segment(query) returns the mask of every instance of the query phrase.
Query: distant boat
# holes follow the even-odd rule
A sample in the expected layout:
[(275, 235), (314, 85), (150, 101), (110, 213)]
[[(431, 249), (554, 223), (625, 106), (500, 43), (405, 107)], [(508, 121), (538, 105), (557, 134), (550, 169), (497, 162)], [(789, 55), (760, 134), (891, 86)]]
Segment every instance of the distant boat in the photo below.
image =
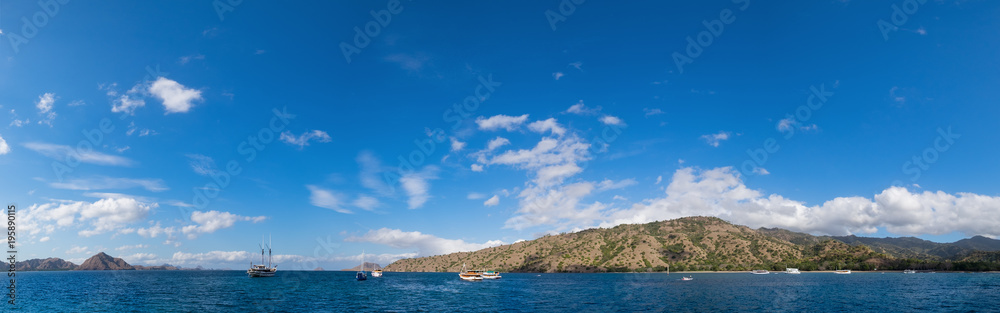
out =
[(785, 273), (788, 274), (801, 274), (801, 272), (796, 268), (786, 268)]
[(483, 279), (500, 279), (501, 277), (502, 276), (498, 273), (500, 272), (492, 271), (483, 271), (479, 274), (481, 275)]
[(905, 274), (915, 274), (916, 272), (916, 271), (911, 269), (907, 269), (902, 272)]
[(751, 271), (752, 274), (756, 274), (760, 275), (765, 274), (769, 274), (771, 273), (767, 270), (755, 270)]
[(834, 273), (837, 274), (851, 274), (851, 270), (835, 270)]
[(692, 276), (688, 276), (686, 277), (682, 277), (682, 281), (689, 281), (693, 280), (693, 277)]
[(459, 275), (462, 280), (473, 281), (479, 281), (483, 279), (483, 277), (480, 272), (474, 271), (468, 271), (466, 270), (466, 266), (463, 262), (463, 266), (462, 270), (459, 274)]
[(376, 269), (372, 271), (371, 274), (372, 277), (381, 277), (383, 273), (382, 269)]
[(262, 263), (258, 265), (254, 265), (251, 260), (251, 267), (247, 271), (248, 277), (273, 277), (276, 272), (276, 265), (272, 267), (271, 264), (271, 250), (270, 243), (267, 244), (268, 257), (267, 258), (267, 266), (263, 265), (264, 261), (264, 247), (262, 241), (261, 250)]
[(367, 280), (367, 276), (364, 270), (364, 264), (365, 266), (364, 257), (364, 252), (363, 250), (361, 259), (362, 259), (360, 271), (356, 273), (356, 280), (359, 281), (363, 281)]

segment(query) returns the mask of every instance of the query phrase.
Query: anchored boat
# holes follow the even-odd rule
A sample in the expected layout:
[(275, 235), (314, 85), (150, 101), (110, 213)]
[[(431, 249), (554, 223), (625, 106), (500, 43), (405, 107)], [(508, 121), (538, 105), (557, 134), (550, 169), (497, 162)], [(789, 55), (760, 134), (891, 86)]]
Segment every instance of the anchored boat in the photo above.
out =
[(271, 254), (270, 239), (269, 242), (266, 246), (268, 255), (267, 258), (267, 266), (263, 265), (264, 261), (264, 244), (260, 245), (261, 249), (261, 253), (262, 261), (260, 265), (254, 265), (251, 260), (251, 267), (247, 271), (248, 277), (273, 277), (276, 272), (276, 265), (272, 267), (271, 264)]
[(364, 257), (364, 252), (363, 250), (361, 260), (362, 258), (361, 267), (358, 273), (357, 271), (356, 277), (356, 281), (363, 281), (367, 280), (367, 276), (364, 270), (364, 264), (365, 266)]
[(479, 281), (483, 279), (483, 278), (482, 274), (476, 271), (468, 271), (466, 270), (466, 266), (463, 262), (463, 267), (461, 273), (460, 271), (459, 275), (462, 280), (475, 281)]

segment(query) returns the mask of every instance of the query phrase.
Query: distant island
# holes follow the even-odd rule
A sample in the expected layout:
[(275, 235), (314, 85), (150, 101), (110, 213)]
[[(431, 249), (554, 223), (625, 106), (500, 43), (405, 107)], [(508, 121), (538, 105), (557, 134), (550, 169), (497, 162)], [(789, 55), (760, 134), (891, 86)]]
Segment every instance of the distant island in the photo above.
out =
[[(380, 264), (375, 263), (365, 262), (364, 265), (364, 269), (367, 271), (372, 271), (370, 270), (381, 268)], [(354, 267), (346, 269), (342, 269), (341, 271), (360, 271), (361, 269), (361, 265), (359, 265)]]
[(579, 232), (545, 236), (534, 240), (488, 248), (476, 251), (398, 260), (386, 266), (385, 271), (410, 272), (458, 272), (464, 263), (474, 269), (498, 270), (504, 272), (651, 272), (666, 271), (668, 266), (671, 271), (747, 271), (755, 269), (782, 271), (787, 267), (808, 271), (844, 269), (857, 270), (902, 270), (906, 269), (952, 271), (1000, 271), (1000, 240), (977, 236), (952, 243), (937, 243), (912, 237), (896, 238), (880, 238), (849, 236), (817, 236), (775, 228), (752, 229), (745, 226), (735, 225), (715, 217), (686, 217), (678, 219), (641, 224), (629, 224), (608, 228), (588, 229)]
[[(131, 265), (122, 259), (112, 257), (104, 252), (100, 252), (85, 261), (79, 266), (71, 262), (66, 261), (59, 258), (35, 259), (31, 259), (24, 261), (16, 262), (15, 269), (18, 271), (57, 271), (80, 270), (180, 270), (189, 270), (186, 268), (182, 268), (166, 264), (158, 266), (153, 266)], [(200, 267), (193, 269), (202, 269)]]

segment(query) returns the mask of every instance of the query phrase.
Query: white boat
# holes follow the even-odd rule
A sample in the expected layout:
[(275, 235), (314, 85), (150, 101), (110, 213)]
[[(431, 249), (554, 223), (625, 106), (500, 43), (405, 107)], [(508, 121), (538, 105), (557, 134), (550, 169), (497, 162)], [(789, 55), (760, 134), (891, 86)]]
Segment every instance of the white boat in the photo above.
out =
[(682, 277), (682, 281), (689, 281), (693, 280), (693, 277), (692, 276), (688, 276), (686, 277)]
[(475, 271), (468, 271), (466, 270), (466, 266), (463, 262), (463, 267), (461, 273), (460, 271), (459, 275), (462, 280), (473, 281), (479, 281), (483, 280), (483, 277), (479, 272)]
[(267, 258), (267, 266), (263, 265), (264, 261), (264, 247), (262, 242), (261, 248), (261, 252), (262, 262), (258, 265), (254, 265), (251, 260), (251, 267), (247, 271), (248, 277), (273, 277), (276, 272), (276, 265), (272, 267), (271, 264), (271, 250), (270, 243), (267, 244), (268, 257)]
[(908, 269), (903, 271), (904, 274), (915, 274), (916, 272), (917, 271), (910, 269)]
[(752, 274), (756, 274), (761, 275), (765, 274), (769, 274), (771, 273), (767, 270), (755, 270), (751, 271)]
[(498, 273), (500, 272), (492, 271), (484, 271), (480, 272), (480, 276), (481, 275), (483, 279), (500, 279), (501, 277), (502, 276)]
[(837, 274), (851, 274), (851, 270), (835, 270), (834, 273)]
[(383, 273), (382, 269), (376, 269), (372, 271), (371, 274), (372, 277), (380, 277), (384, 274)]
[(788, 274), (801, 274), (801, 272), (796, 268), (786, 268), (785, 273)]

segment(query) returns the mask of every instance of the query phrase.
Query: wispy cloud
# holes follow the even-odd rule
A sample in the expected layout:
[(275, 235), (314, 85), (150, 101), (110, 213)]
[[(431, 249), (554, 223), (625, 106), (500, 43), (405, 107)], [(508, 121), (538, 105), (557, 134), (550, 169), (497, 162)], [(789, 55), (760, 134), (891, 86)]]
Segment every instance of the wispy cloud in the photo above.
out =
[(605, 115), (600, 118), (601, 122), (607, 125), (611, 125), (620, 126), (625, 125), (624, 121), (621, 119), (615, 116), (607, 115)]
[(492, 130), (505, 129), (508, 131), (513, 131), (519, 128), (528, 118), (528, 113), (520, 116), (509, 116), (501, 114), (487, 118), (481, 116), (476, 119), (476, 122), (480, 130), (485, 130), (489, 131)]
[(188, 239), (195, 239), (200, 235), (213, 233), (218, 230), (232, 227), (237, 221), (247, 221), (257, 223), (264, 221), (268, 218), (265, 216), (250, 217), (233, 214), (229, 212), (212, 211), (207, 212), (197, 211), (192, 212), (191, 217), (191, 221), (197, 224), (185, 226), (181, 229), (182, 233), (186, 235)]
[(318, 142), (326, 143), (332, 140), (330, 136), (324, 131), (318, 130), (314, 130), (312, 131), (308, 131), (302, 134), (297, 137), (293, 135), (290, 131), (286, 131), (282, 132), (280, 136), (280, 140), (288, 144), (298, 146), (300, 150), (309, 145), (309, 141), (313, 141), (314, 140)]
[(132, 160), (119, 156), (110, 155), (90, 150), (85, 151), (79, 150), (75, 150), (69, 146), (36, 142), (24, 143), (25, 147), (53, 159), (60, 161), (65, 161), (70, 157), (79, 162), (99, 165), (120, 166), (131, 166), (135, 164)]
[(724, 131), (720, 131), (719, 133), (713, 134), (703, 135), (699, 137), (711, 146), (715, 147), (719, 147), (721, 142), (729, 139), (732, 133)]
[(583, 100), (579, 100), (579, 102), (573, 105), (566, 110), (565, 113), (568, 113), (580, 115), (596, 115), (602, 108), (599, 106), (592, 108), (590, 108), (585, 105)]
[(382, 228), (377, 230), (372, 230), (361, 236), (352, 236), (345, 239), (348, 242), (365, 242), (385, 245), (396, 248), (403, 249), (416, 249), (419, 256), (437, 255), (465, 251), (474, 251), (489, 247), (498, 246), (504, 243), (498, 240), (493, 240), (482, 243), (469, 243), (462, 240), (445, 239), (417, 231), (407, 232), (397, 229)]
[(498, 205), (500, 200), (498, 196), (499, 195), (492, 195), (494, 196), (487, 200), (483, 203), (483, 205), (488, 207), (490, 206), (494, 206)]
[(306, 185), (306, 186), (310, 192), (310, 203), (315, 206), (330, 209), (340, 213), (351, 214), (354, 213), (350, 210), (343, 208), (344, 203), (343, 196), (338, 194), (331, 190), (325, 189), (312, 185)]
[(430, 187), (429, 180), (437, 179), (438, 168), (434, 166), (427, 166), (422, 171), (405, 174), (400, 178), (400, 182), (404, 190), (409, 198), (407, 202), (409, 209), (415, 209), (424, 205), (430, 198)]
[(50, 183), (51, 187), (60, 189), (77, 190), (95, 190), (118, 189), (127, 189), (139, 187), (143, 188), (149, 191), (158, 192), (169, 190), (161, 179), (141, 179), (125, 178), (103, 177), (93, 177), (95, 178), (76, 179), (72, 179), (61, 182), (54, 182)]

